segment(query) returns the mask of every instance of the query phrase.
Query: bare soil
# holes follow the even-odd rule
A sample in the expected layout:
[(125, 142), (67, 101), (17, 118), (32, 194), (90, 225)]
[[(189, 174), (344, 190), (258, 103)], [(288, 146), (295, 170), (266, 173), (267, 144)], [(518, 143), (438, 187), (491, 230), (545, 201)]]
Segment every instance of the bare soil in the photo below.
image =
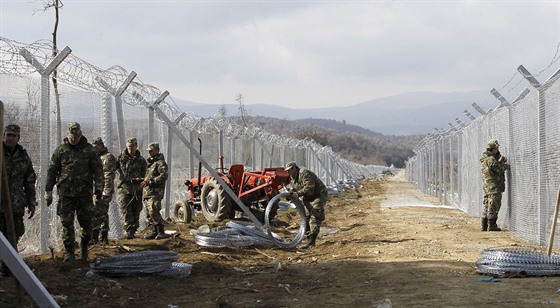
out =
[[(25, 261), (62, 307), (360, 307), (521, 307), (560, 306), (560, 277), (503, 278), (489, 282), (489, 277), (477, 273), (475, 263), (484, 247), (532, 246), (512, 237), (506, 232), (479, 232), (479, 218), (470, 216), (460, 211), (443, 207), (401, 206), (414, 203), (437, 204), (437, 200), (423, 195), (411, 184), (404, 181), (402, 171), (384, 181), (364, 180), (360, 188), (350, 190), (341, 196), (331, 198), (327, 204), (324, 230), (332, 232), (319, 237), (316, 246), (308, 250), (255, 247), (210, 248), (198, 246), (189, 231), (207, 223), (200, 214), (189, 225), (167, 224), (166, 229), (181, 233), (166, 240), (144, 240), (140, 239), (111, 241), (108, 246), (96, 245), (91, 248), (90, 258), (111, 256), (131, 251), (156, 250), (173, 250), (179, 252), (180, 262), (192, 264), (192, 274), (185, 278), (170, 278), (159, 276), (140, 276), (119, 278), (98, 276), (86, 277), (90, 264), (80, 261), (62, 263), (63, 252), (57, 252), (53, 259), (50, 254), (27, 257)], [(19, 304), (15, 295), (15, 280), (11, 278), (0, 278), (0, 306), (33, 307), (31, 297), (24, 295), (23, 302)]]

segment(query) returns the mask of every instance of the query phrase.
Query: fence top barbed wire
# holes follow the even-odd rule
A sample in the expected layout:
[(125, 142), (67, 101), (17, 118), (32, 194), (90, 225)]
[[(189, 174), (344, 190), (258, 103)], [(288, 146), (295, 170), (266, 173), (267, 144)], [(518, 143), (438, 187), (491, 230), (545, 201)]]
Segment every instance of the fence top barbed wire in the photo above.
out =
[[(265, 144), (286, 146), (294, 148), (311, 148), (318, 153), (327, 154), (334, 158), (344, 160), (329, 147), (318, 144), (312, 138), (299, 139), (276, 135), (265, 131), (261, 128), (253, 125), (240, 125), (232, 122), (226, 117), (218, 115), (206, 118), (200, 117), (192, 113), (185, 113), (179, 110), (174, 100), (168, 94), (163, 101), (157, 105), (167, 117), (173, 120), (183, 116), (176, 126), (192, 131), (203, 133), (217, 133), (222, 132), (226, 138), (239, 139), (255, 138)], [(104, 95), (109, 91), (108, 86), (113, 90), (118, 89), (130, 74), (126, 69), (116, 65), (106, 69), (102, 69), (85, 61), (70, 53), (57, 69), (57, 80), (88, 92), (92, 92), (98, 95)], [(0, 37), (0, 73), (18, 76), (28, 76), (37, 73), (36, 69), (25, 60), (21, 53), (23, 49), (31, 53), (41, 65), (46, 66), (52, 61), (52, 42), (45, 40), (40, 40), (30, 44), (23, 43)], [(121, 96), (123, 102), (131, 106), (139, 106), (150, 108), (152, 103), (156, 102), (164, 93), (156, 87), (145, 83), (136, 75), (133, 80)], [(163, 121), (156, 112), (155, 116), (159, 121)], [(346, 162), (350, 165), (355, 165), (351, 162)]]

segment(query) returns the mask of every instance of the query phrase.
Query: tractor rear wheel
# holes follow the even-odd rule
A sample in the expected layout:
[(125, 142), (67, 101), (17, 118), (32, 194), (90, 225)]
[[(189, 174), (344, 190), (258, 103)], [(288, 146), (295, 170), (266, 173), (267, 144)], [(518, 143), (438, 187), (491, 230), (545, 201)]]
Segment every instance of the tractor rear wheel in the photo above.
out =
[(225, 192), (224, 188), (220, 185), (215, 178), (210, 178), (202, 185), (201, 198), (201, 209), (203, 214), (208, 221), (219, 221), (230, 218), (230, 212), (232, 211), (231, 202), (232, 201), (229, 195)]
[(180, 200), (175, 203), (174, 211), (174, 215), (175, 219), (177, 222), (186, 223), (190, 223), (192, 220), (193, 213), (193, 209), (188, 203), (183, 201), (184, 200)]

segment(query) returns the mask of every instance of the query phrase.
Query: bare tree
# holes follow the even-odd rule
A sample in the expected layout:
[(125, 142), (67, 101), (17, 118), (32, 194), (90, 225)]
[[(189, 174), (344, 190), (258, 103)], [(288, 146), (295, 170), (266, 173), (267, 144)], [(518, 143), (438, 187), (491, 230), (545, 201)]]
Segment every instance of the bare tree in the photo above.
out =
[(227, 113), (228, 111), (226, 106), (224, 105), (226, 104), (222, 104), (222, 106), (221, 104), (218, 111), (218, 115), (223, 118), (226, 118), (227, 117)]
[(39, 155), (41, 142), (37, 142), (37, 133), (39, 132), (40, 122), (40, 85), (32, 78), (27, 78), (25, 86), (26, 100), (25, 102), (14, 102), (6, 103), (5, 106), (4, 122), (6, 125), (13, 124), (18, 124), (22, 129), (20, 142), (27, 150), (33, 161), (39, 161)]
[(40, 86), (34, 79), (28, 79), (26, 86), (27, 102), (26, 100), (25, 110), (22, 116), (21, 122), (25, 129), (22, 133), (22, 137), (21, 142), (27, 150), (33, 161), (39, 161), (40, 149), (41, 142), (36, 142), (36, 138), (37, 134), (40, 130)]
[(13, 124), (17, 124), (19, 123), (22, 116), (21, 108), (18, 104), (11, 102), (7, 103), (5, 103), (5, 107), (4, 122), (5, 125)]
[(245, 108), (243, 95), (241, 93), (237, 93), (236, 96), (235, 100), (239, 105), (238, 110), (240, 119), (243, 126), (248, 126), (248, 124), (246, 120), (246, 116), (248, 116), (248, 113), (246, 108)]
[[(55, 12), (55, 19), (54, 28), (52, 34), (52, 57), (54, 58), (58, 55), (57, 40), (57, 35), (59, 20), (59, 11), (63, 6), (62, 0), (43, 0), (43, 10), (45, 12), (51, 8), (53, 8)], [(57, 76), (57, 70), (55, 69), (52, 75), (52, 82), (55, 95), (56, 104), (56, 108), (55, 112), (56, 116), (56, 132), (57, 140), (62, 140), (62, 126), (61, 117), (60, 94), (58, 89)]]

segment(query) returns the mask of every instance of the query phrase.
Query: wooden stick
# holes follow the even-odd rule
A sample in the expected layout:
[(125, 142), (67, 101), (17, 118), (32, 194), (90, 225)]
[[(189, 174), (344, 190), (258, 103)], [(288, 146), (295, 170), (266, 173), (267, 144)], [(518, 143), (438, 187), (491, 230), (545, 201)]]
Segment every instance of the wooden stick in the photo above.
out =
[(549, 255), (550, 256), (552, 249), (555, 234), (556, 224), (558, 218), (558, 214), (560, 202), (560, 188), (559, 186), (557, 197), (555, 208), (553, 216), (551, 231), (549, 238), (549, 241), (547, 249), (547, 255)]

